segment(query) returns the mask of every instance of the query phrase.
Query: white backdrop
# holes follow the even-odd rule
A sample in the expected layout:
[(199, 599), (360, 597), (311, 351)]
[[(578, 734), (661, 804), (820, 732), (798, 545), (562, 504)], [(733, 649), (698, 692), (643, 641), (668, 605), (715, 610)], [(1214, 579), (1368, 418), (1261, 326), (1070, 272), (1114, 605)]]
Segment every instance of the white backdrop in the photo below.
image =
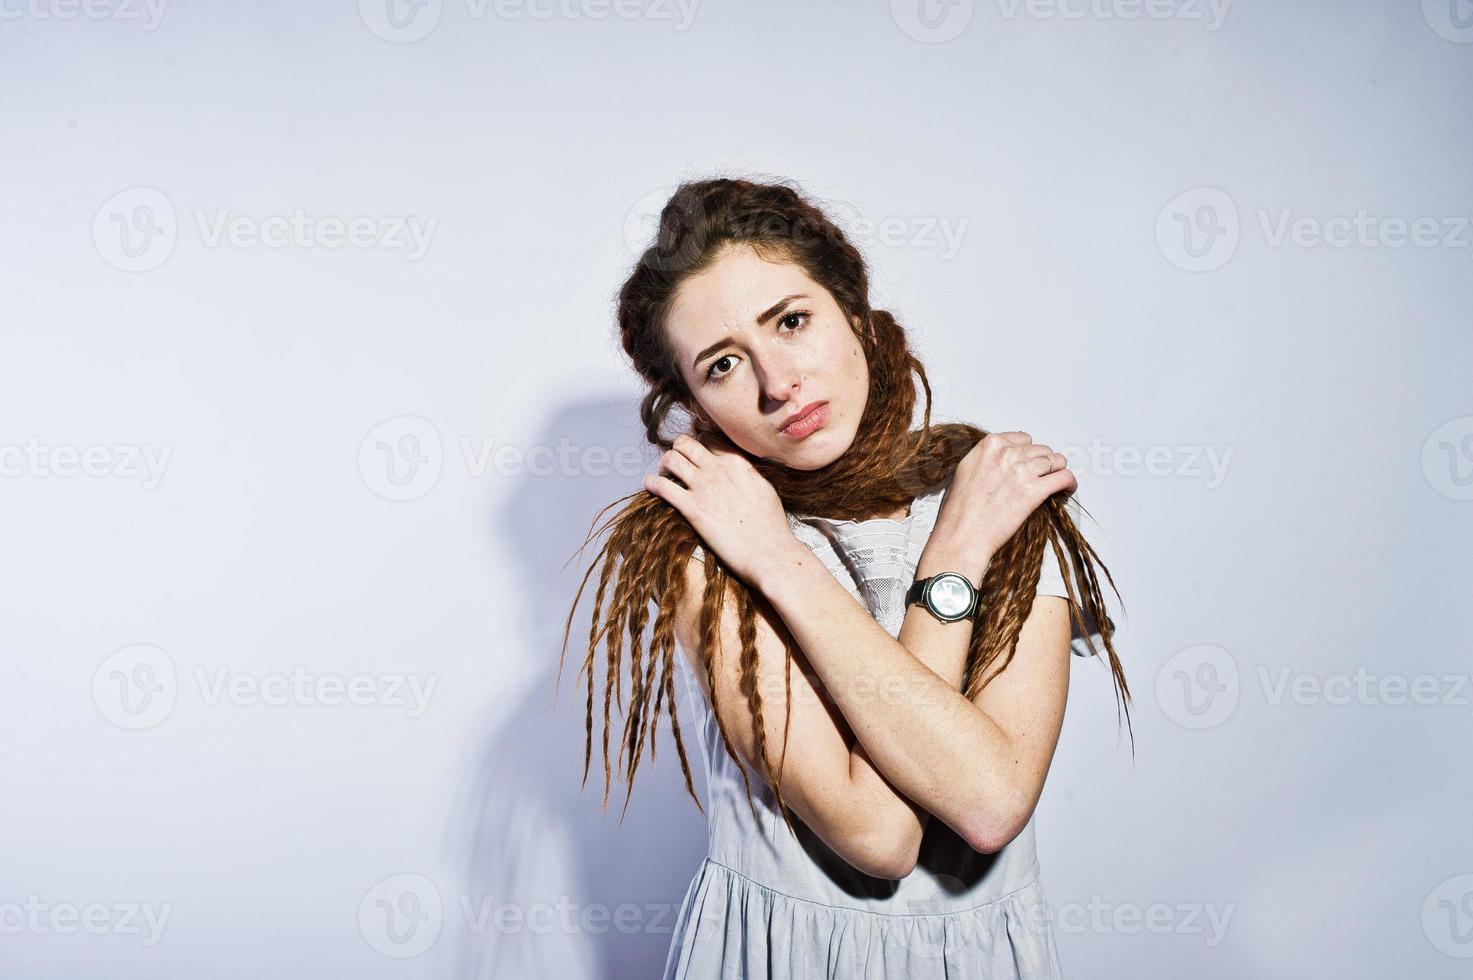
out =
[(600, 761), (580, 793), (583, 732), (576, 631), (560, 697), (551, 697), (564, 614), (590, 555), (566, 564), (600, 506), (638, 487), (654, 456), (639, 445), (636, 386), (613, 337), (612, 297), (665, 194), (681, 179), (715, 174), (792, 177), (832, 208), (873, 260), (876, 304), (896, 311), (930, 369), (938, 417), (1026, 431), (1071, 455), (1093, 539), (1125, 597), (1118, 639), (1134, 695), (1134, 759), (1102, 663), (1077, 661), (1063, 736), (1037, 818), (1040, 860), (1070, 978), (1466, 977), (1473, 953), (1468, 609), (1473, 535), (1472, 236), (1473, 18), (1466, 1), (974, 0), (788, 4), (723, 0), (341, 0), (337, 3), (8, 0), (1, 4), (0, 381), (0, 744), (0, 974), (9, 977), (644, 977), (656, 975), (706, 835), (667, 740), (620, 824), (621, 792), (602, 813)]

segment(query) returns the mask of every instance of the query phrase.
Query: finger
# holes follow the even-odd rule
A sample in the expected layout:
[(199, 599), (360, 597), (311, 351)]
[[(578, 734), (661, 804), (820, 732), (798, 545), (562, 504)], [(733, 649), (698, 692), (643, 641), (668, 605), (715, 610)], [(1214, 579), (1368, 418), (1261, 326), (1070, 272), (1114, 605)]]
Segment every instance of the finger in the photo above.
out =
[(1043, 476), (1067, 467), (1067, 459), (1064, 455), (1050, 451), (1046, 451), (1035, 455), (1029, 459), (1028, 464), (1037, 475)]
[(697, 465), (685, 455), (679, 451), (673, 449), (663, 454), (660, 459), (660, 465), (661, 471), (671, 474), (683, 482), (687, 487), (691, 486), (698, 469)]
[(991, 434), (1011, 445), (1017, 445), (1021, 446), (1030, 444), (1032, 440), (1031, 436), (1025, 432), (1017, 430), (993, 433)]
[(1038, 485), (1046, 498), (1062, 490), (1072, 493), (1077, 487), (1077, 479), (1072, 471), (1065, 467), (1040, 478)]
[(1053, 455), (1052, 449), (1046, 445), (1033, 443), (1022, 446), (1012, 446), (1007, 448), (1009, 452), (1018, 454), (1018, 458), (1024, 461), (1030, 461), (1038, 457), (1049, 457)]
[(1005, 445), (1001, 451), (1000, 460), (1006, 466), (1015, 466), (1030, 475), (1038, 475), (1048, 472), (1048, 467), (1040, 467), (1038, 460), (1047, 459), (1053, 454), (1049, 447), (1031, 443), (1026, 445)]
[(711, 450), (701, 441), (686, 433), (681, 433), (672, 440), (672, 448), (682, 454), (698, 467), (711, 458)]
[(656, 496), (660, 497), (679, 509), (687, 498), (690, 491), (668, 478), (658, 474), (647, 474), (643, 479), (643, 485), (644, 489)]
[(723, 432), (717, 430), (705, 434), (698, 440), (700, 445), (714, 456), (718, 456), (738, 453), (739, 449)]

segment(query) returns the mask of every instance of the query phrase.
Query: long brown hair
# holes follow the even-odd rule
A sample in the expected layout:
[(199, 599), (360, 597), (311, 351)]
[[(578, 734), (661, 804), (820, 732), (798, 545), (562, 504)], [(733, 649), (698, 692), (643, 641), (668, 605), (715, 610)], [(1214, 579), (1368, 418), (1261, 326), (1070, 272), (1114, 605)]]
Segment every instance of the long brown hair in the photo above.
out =
[[(663, 208), (655, 242), (643, 252), (619, 293), (617, 315), (622, 346), (648, 387), (639, 409), (649, 443), (671, 449), (673, 437), (662, 430), (673, 407), (682, 407), (688, 434), (744, 455), (773, 486), (788, 511), (855, 520), (893, 511), (948, 480), (960, 460), (988, 432), (964, 423), (931, 424), (931, 392), (924, 367), (909, 349), (905, 332), (889, 312), (870, 308), (868, 274), (860, 253), (818, 207), (788, 184), (713, 178), (681, 185)], [(799, 471), (744, 453), (696, 413), (666, 335), (665, 320), (679, 287), (734, 245), (748, 245), (765, 258), (794, 262), (831, 294), (856, 328), (869, 366), (869, 395), (854, 441), (841, 457), (819, 470)], [(602, 714), (606, 809), (613, 769), (610, 759), (611, 710), (619, 700), (624, 721), (618, 760), (627, 781), (625, 809), (646, 741), (653, 761), (656, 739), (649, 736), (663, 708), (669, 716), (687, 790), (700, 810), (680, 732), (675, 694), (675, 612), (684, 594), (686, 564), (700, 538), (676, 508), (643, 488), (600, 509), (592, 524), (621, 502), (624, 508), (589, 535), (577, 553), (606, 531), (609, 535), (581, 582), (565, 625), (559, 680), (575, 610), (593, 572), (601, 563), (587, 651), (579, 675), (587, 674), (584, 786), (592, 757), (597, 646), (606, 645)], [(1037, 587), (1045, 546), (1073, 571), (1066, 579), (1072, 622), (1096, 656), (1092, 630), (1101, 635), (1126, 721), (1130, 697), (1095, 570), (1097, 565), (1119, 597), (1112, 577), (1070, 517), (1063, 490), (1044, 501), (993, 558), (984, 575), (968, 651), (963, 692), (970, 700), (1009, 664)], [(771, 608), (706, 549), (697, 659), (707, 675), (712, 706), (726, 751), (737, 764), (751, 804), (751, 784), (716, 708), (717, 687), (712, 674), (723, 602), (735, 601), (740, 640), (740, 687), (754, 720), (755, 741), (777, 804), (791, 829), (791, 815), (781, 793), (781, 761), (774, 767), (763, 724), (765, 705), (757, 687), (756, 614)], [(786, 650), (787, 716), (791, 718), (791, 669), (797, 646), (779, 618), (769, 617)], [(913, 373), (926, 394), (922, 427), (911, 431), (916, 394)], [(627, 707), (622, 692), (625, 637), (630, 645)], [(653, 601), (656, 611), (647, 654), (642, 645)]]

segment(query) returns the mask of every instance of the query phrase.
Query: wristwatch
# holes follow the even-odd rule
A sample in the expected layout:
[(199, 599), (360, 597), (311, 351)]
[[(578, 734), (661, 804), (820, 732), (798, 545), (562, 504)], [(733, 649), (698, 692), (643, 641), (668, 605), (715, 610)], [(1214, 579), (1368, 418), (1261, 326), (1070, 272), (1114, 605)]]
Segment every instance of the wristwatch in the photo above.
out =
[(978, 592), (967, 577), (957, 572), (943, 572), (913, 582), (906, 596), (906, 606), (921, 602), (937, 618), (944, 622), (952, 622), (968, 618), (975, 611), (978, 600)]

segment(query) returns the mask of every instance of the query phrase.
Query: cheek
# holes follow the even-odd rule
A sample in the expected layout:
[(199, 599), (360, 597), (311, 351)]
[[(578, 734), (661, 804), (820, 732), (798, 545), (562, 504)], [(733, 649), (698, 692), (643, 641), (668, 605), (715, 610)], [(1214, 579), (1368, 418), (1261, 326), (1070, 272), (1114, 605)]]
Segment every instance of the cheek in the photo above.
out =
[(729, 437), (739, 437), (756, 427), (756, 422), (751, 413), (742, 409), (739, 399), (730, 393), (724, 393), (709, 399), (703, 409), (718, 428)]

